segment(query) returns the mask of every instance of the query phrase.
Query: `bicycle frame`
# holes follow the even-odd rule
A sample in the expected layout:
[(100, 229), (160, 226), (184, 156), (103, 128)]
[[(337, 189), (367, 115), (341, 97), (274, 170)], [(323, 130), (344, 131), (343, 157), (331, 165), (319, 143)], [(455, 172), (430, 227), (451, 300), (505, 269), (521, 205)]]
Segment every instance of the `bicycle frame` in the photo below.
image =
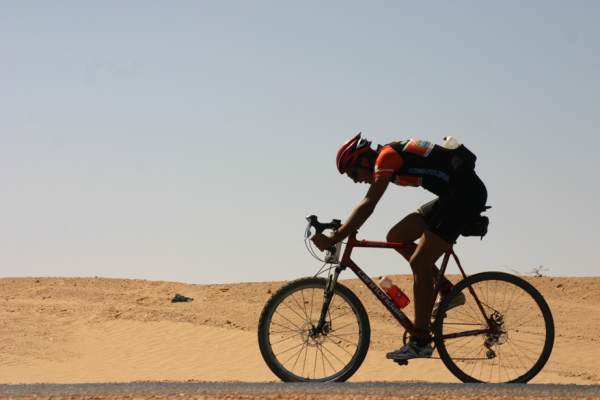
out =
[[(339, 275), (344, 269), (348, 268), (354, 272), (358, 277), (372, 292), (405, 329), (411, 335), (415, 335), (415, 328), (413, 323), (406, 315), (387, 295), (350, 257), (354, 248), (365, 248), (406, 249), (415, 245), (411, 243), (401, 243), (380, 241), (360, 240), (356, 240), (356, 231), (349, 236), (340, 264), (335, 268), (335, 272), (329, 280), (325, 293), (325, 297), (320, 319), (316, 329), (321, 328), (325, 322), (325, 318), (333, 293), (333, 288), (337, 281)], [(476, 335), (491, 332), (491, 320), (486, 316), (482, 305), (473, 289), (469, 285), (469, 291), (473, 296), (481, 312), (488, 323), (488, 329), (479, 329), (450, 334), (441, 336), (445, 339)], [(444, 253), (441, 268), (435, 283), (434, 290), (434, 297), (438, 296), (440, 278), (443, 277), (451, 255), (456, 263), (463, 277), (467, 277), (457, 256), (451, 248)]]

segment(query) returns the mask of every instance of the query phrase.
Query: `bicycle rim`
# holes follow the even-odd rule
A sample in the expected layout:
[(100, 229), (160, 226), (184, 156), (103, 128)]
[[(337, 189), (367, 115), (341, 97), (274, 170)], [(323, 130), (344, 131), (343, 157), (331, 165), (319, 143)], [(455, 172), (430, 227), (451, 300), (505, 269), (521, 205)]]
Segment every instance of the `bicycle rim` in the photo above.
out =
[[(458, 284), (440, 307), (439, 317), (436, 321), (436, 345), (443, 361), (453, 374), (464, 382), (486, 382), (491, 383), (526, 382), (533, 378), (543, 367), (549, 357), (554, 342), (554, 326), (549, 308), (540, 293), (531, 285), (519, 277), (499, 272), (489, 272), (471, 276)], [(443, 339), (444, 335), (457, 334), (474, 330), (489, 329), (490, 325), (486, 318), (490, 321), (493, 328), (486, 333), (461, 337)], [(463, 293), (466, 299), (466, 304), (447, 310), (453, 297)], [(472, 288), (480, 302), (476, 301), (469, 288)], [(482, 314), (479, 304), (486, 314)]]

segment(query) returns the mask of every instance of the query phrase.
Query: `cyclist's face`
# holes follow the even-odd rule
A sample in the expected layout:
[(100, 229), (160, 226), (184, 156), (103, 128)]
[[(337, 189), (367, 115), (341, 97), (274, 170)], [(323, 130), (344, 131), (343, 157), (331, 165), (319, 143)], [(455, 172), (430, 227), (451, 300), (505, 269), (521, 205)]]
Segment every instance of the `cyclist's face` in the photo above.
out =
[(362, 158), (356, 165), (348, 169), (347, 174), (355, 183), (372, 183), (372, 173), (373, 175), (372, 169), (369, 165), (367, 158)]

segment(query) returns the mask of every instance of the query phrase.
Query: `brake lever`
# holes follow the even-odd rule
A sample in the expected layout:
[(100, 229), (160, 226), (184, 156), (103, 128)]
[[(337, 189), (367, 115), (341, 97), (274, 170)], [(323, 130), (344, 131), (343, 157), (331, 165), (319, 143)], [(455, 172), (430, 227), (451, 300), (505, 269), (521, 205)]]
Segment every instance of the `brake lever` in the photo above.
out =
[(312, 233), (311, 229), (313, 225), (317, 220), (317, 216), (315, 215), (309, 215), (311, 216), (307, 216), (306, 219), (308, 222), (308, 224), (305, 230), (305, 234), (304, 235), (306, 240), (312, 236)]
[(305, 239), (309, 239), (312, 235), (311, 227), (312, 227), (310, 223), (306, 226), (305, 233), (304, 235)]

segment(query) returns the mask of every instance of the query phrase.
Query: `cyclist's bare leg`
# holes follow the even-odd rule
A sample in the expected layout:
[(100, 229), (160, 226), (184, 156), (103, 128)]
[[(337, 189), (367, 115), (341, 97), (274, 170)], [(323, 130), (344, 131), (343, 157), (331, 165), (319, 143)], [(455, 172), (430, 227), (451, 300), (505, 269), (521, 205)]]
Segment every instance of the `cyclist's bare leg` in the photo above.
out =
[(426, 227), (425, 222), (421, 214), (412, 212), (390, 229), (386, 237), (387, 241), (392, 242), (409, 243), (413, 245), (402, 249), (397, 249), (395, 250), (405, 257), (408, 261), (416, 248), (414, 241), (421, 237)]
[(420, 239), (415, 251), (410, 259), (410, 263), (415, 277), (414, 282), (415, 327), (417, 331), (416, 338), (427, 336), (429, 322), (434, 302), (434, 297), (433, 288), (435, 275), (433, 271), (438, 269), (433, 265), (441, 255), (450, 248), (450, 244), (441, 237), (426, 229)]
[[(386, 239), (390, 242), (397, 242), (411, 244), (413, 246), (408, 246), (402, 249), (395, 249), (409, 262), (417, 246), (414, 241), (420, 238), (426, 229), (425, 221), (422, 214), (415, 212), (408, 215), (389, 230)], [(436, 277), (439, 273), (439, 269), (432, 263), (432, 272)], [(447, 286), (451, 284), (446, 277), (442, 277), (442, 282)]]

